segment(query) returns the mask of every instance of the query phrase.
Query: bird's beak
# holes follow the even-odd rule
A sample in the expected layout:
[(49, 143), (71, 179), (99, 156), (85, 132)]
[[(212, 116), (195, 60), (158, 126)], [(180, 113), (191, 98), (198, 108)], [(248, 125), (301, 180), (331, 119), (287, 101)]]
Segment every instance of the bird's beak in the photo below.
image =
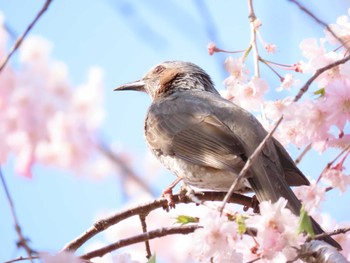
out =
[(118, 87), (114, 89), (114, 91), (127, 90), (144, 91), (145, 91), (145, 82), (143, 80), (139, 80), (137, 81), (131, 82)]

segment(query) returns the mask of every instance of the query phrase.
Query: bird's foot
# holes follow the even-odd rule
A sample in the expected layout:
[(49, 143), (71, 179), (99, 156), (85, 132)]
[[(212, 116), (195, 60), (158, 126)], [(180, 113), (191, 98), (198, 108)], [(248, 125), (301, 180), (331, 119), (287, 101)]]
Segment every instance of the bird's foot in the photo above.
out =
[(252, 208), (254, 213), (258, 214), (259, 212), (260, 214), (259, 202), (255, 194), (254, 196), (252, 196), (251, 200), (251, 204), (248, 206), (244, 206), (243, 209), (245, 212), (250, 208)]
[(164, 189), (161, 196), (165, 198), (168, 202), (167, 206), (163, 208), (167, 211), (169, 211), (169, 208), (175, 208), (175, 203), (173, 194), (172, 189), (182, 180), (181, 178), (177, 178), (174, 182), (172, 182), (169, 186)]

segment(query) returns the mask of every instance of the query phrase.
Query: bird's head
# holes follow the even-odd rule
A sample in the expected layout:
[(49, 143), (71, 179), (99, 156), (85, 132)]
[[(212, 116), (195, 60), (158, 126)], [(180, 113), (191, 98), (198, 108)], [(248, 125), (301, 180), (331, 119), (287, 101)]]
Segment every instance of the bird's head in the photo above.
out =
[(214, 87), (213, 83), (208, 74), (202, 69), (193, 63), (180, 61), (166, 61), (155, 66), (150, 70), (146, 74), (142, 79), (132, 82), (123, 85), (114, 89), (115, 91), (120, 90), (130, 90), (143, 91), (149, 94), (153, 100), (170, 94), (176, 91), (191, 90), (201, 90), (218, 94), (218, 93)]

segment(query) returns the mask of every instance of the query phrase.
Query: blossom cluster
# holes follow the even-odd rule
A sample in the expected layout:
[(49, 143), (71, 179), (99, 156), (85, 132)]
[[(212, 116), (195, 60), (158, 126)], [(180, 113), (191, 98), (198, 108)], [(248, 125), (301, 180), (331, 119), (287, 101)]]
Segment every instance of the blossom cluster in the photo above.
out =
[[(100, 125), (104, 114), (102, 106), (103, 82), (103, 73), (100, 68), (94, 67), (89, 70), (86, 82), (78, 86), (73, 85), (69, 79), (67, 66), (64, 62), (55, 60), (51, 56), (52, 44), (46, 39), (34, 36), (26, 38), (20, 48), (18, 58), (18, 63), (13, 66), (9, 64), (0, 72), (0, 123), (0, 136), (2, 140), (0, 148), (0, 163), (5, 163), (9, 158), (14, 156), (16, 171), (20, 174), (30, 177), (32, 173), (32, 166), (37, 163), (44, 165), (49, 165), (65, 169), (81, 171), (96, 150), (93, 135)], [(0, 61), (6, 56), (9, 37), (3, 26), (3, 18), (0, 17)]]
[[(286, 208), (287, 201), (281, 197), (274, 205), (269, 201), (260, 203), (260, 215), (256, 215), (246, 216), (243, 223), (245, 229), (251, 229), (246, 231), (240, 231), (237, 221), (231, 220), (224, 216), (220, 216), (220, 213), (211, 211), (202, 217), (200, 223), (203, 228), (197, 229), (193, 235), (194, 248), (192, 254), (195, 259), (204, 262), (249, 262), (257, 259), (261, 259), (272, 262), (285, 262), (296, 258), (297, 254), (297, 250), (305, 241), (305, 237), (297, 233), (298, 225), (298, 217), (292, 214), (290, 210)], [(252, 231), (256, 231), (256, 235), (249, 235)]]
[[(225, 62), (225, 67), (230, 75), (223, 81), (227, 90), (222, 91), (222, 95), (244, 108), (251, 111), (256, 111), (259, 119), (268, 130), (272, 128), (278, 119), (283, 115), (283, 120), (274, 135), (284, 145), (291, 144), (299, 148), (310, 145), (316, 150), (321, 153), (330, 148), (337, 148), (344, 149), (350, 145), (350, 60), (335, 66), (325, 71), (316, 78), (313, 86), (308, 88), (312, 91), (304, 93), (301, 100), (294, 102), (293, 91), (296, 95), (300, 88), (301, 80), (295, 80), (294, 74), (288, 73), (283, 77), (274, 71), (280, 78), (282, 84), (275, 90), (290, 92), (286, 97), (279, 96), (274, 100), (268, 100), (264, 97), (269, 88), (267, 82), (256, 76), (250, 77), (250, 73), (244, 62), (245, 55), (238, 58), (228, 57)], [(306, 61), (298, 61), (292, 66), (283, 66), (287, 69), (306, 75), (315, 74), (319, 70), (348, 56), (350, 35), (350, 27), (349, 16), (341, 16), (335, 24), (330, 25), (331, 29), (338, 38), (326, 30), (325, 36), (319, 40), (312, 38), (303, 40), (300, 44), (300, 50)], [(336, 187), (343, 193), (350, 184), (350, 176), (345, 174), (344, 159), (342, 161), (325, 170), (321, 178), (330, 186)], [(272, 67), (280, 64), (264, 61)], [(211, 50), (221, 50), (213, 48), (211, 44)]]

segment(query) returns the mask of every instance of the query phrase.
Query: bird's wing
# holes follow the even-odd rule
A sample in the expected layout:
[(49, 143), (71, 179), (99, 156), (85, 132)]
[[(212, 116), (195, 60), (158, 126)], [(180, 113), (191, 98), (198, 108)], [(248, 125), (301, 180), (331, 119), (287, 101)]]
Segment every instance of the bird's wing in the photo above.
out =
[(240, 140), (234, 136), (231, 130), (216, 117), (205, 113), (197, 112), (191, 113), (181, 111), (172, 114), (162, 113), (153, 114), (151, 110), (148, 115), (147, 122), (146, 137), (151, 148), (160, 150), (167, 155), (173, 155), (194, 164), (225, 170), (231, 170), (237, 173), (243, 166), (246, 158)]
[(294, 162), (284, 148), (280, 143), (280, 142), (275, 139), (273, 139), (275, 146), (276, 150), (277, 150), (280, 161), (285, 172), (286, 178), (286, 180), (289, 186), (293, 186), (310, 185), (310, 182), (298, 168), (295, 164)]

